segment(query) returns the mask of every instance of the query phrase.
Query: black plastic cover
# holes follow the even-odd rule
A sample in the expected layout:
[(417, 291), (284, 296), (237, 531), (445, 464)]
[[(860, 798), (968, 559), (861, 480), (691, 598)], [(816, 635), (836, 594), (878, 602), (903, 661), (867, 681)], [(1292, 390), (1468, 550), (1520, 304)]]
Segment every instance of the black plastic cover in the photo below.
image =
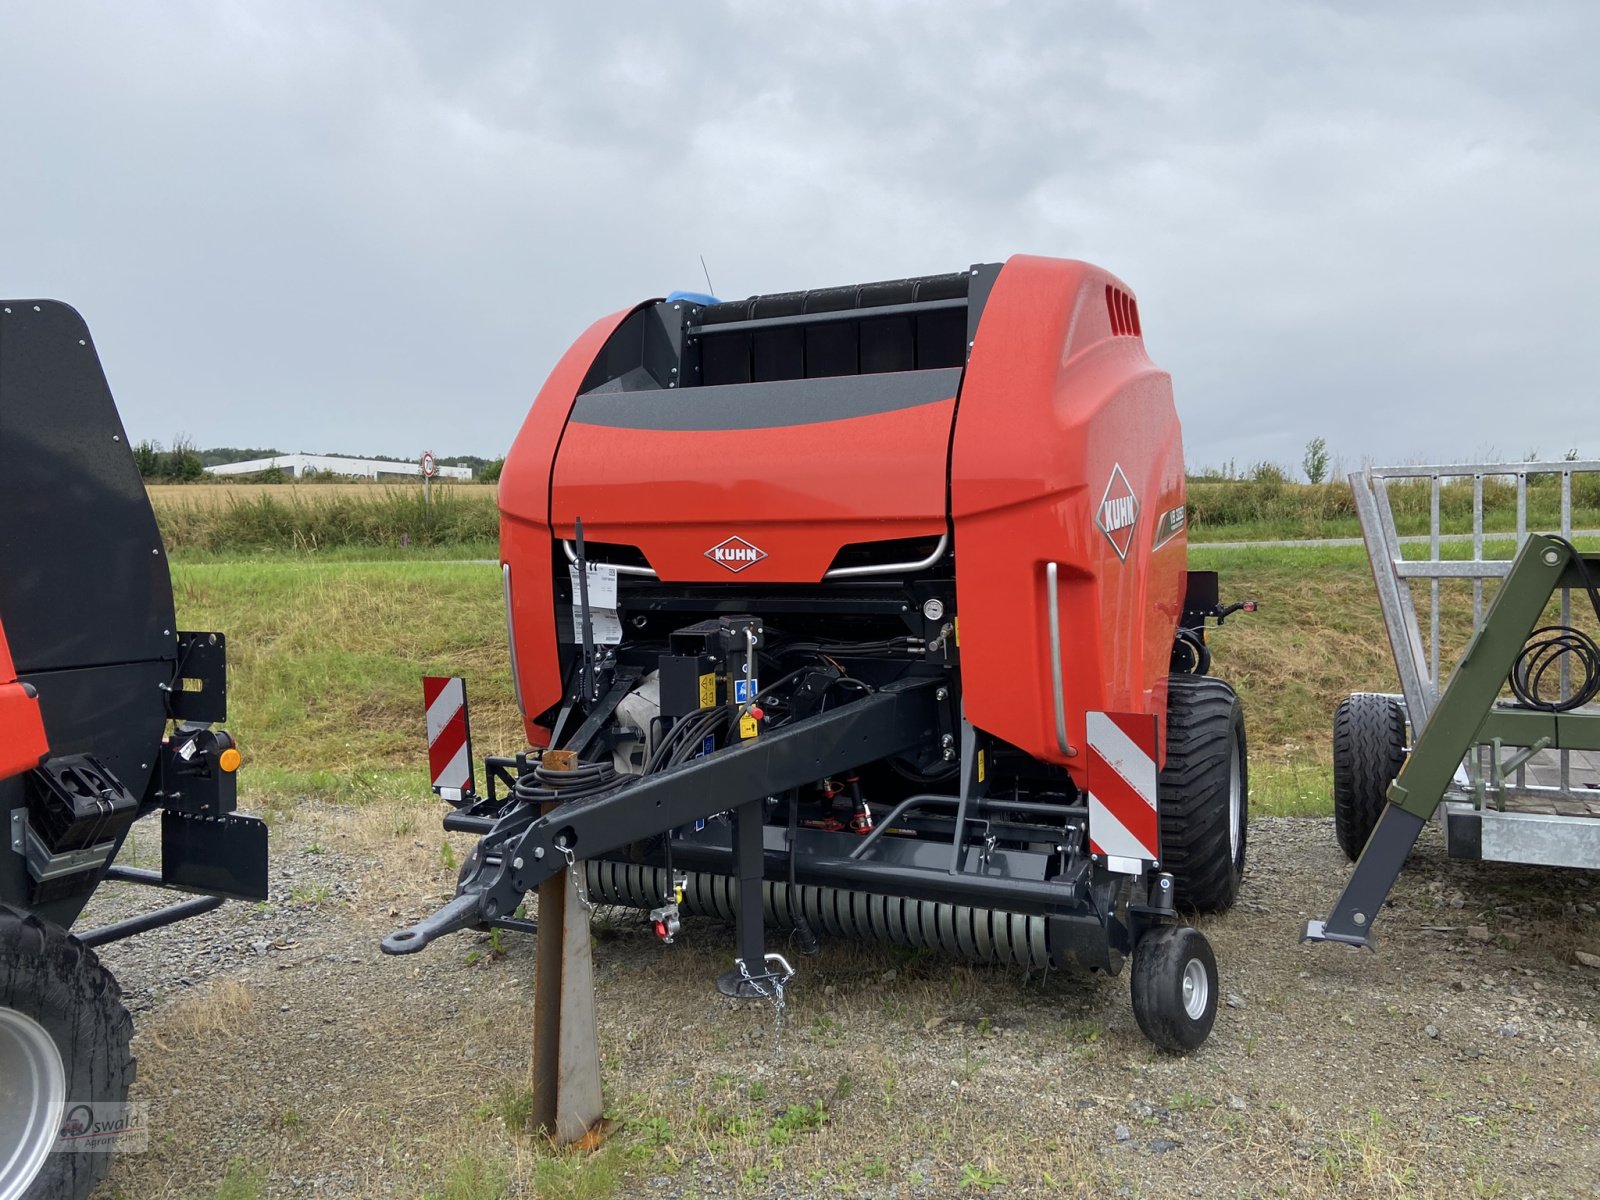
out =
[(75, 309), (49, 300), (0, 301), (0, 615), (19, 676), (38, 691), (52, 754), (93, 753), (133, 794), (142, 796), (167, 715), (165, 684), (171, 681), (176, 653), (174, 609), (168, 563), (151, 507), (88, 330)]

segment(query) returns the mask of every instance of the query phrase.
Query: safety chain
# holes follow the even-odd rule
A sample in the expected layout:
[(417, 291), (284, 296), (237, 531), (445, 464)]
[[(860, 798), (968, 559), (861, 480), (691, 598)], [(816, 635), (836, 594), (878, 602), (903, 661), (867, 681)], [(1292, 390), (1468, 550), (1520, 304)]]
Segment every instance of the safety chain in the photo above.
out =
[(565, 858), (568, 876), (571, 880), (573, 893), (577, 900), (591, 916), (597, 912), (599, 906), (590, 900), (587, 894), (586, 883), (581, 881), (579, 877), (582, 873), (575, 870), (575, 855), (569, 846), (558, 844), (557, 848)]
[(793, 978), (795, 971), (781, 954), (769, 953), (764, 956), (763, 967), (776, 963), (779, 970), (768, 969), (759, 974), (753, 975), (742, 957), (735, 960), (743, 981), (749, 983), (758, 996), (772, 1000), (774, 1007), (774, 1035), (773, 1052), (775, 1057), (781, 1056), (781, 1042), (786, 1005), (785, 986)]

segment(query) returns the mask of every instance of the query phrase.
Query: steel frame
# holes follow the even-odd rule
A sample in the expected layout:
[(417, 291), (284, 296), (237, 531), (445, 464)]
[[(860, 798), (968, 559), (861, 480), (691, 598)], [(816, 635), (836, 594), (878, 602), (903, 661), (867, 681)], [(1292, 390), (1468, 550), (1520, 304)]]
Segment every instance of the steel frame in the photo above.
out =
[[(1593, 745), (1600, 737), (1600, 714), (1547, 712), (1497, 707), (1497, 700), (1518, 656), (1555, 592), (1581, 585), (1580, 557), (1591, 575), (1600, 573), (1600, 553), (1577, 553), (1564, 538), (1534, 533), (1526, 538), (1462, 658), (1433, 707), (1397, 779), (1390, 786), (1386, 805), (1329, 919), (1307, 923), (1301, 940), (1329, 940), (1371, 946), (1371, 927), (1423, 827), (1455, 783), (1469, 750), (1485, 744), (1485, 729), (1492, 730), (1494, 750), (1505, 743), (1540, 750)], [(1513, 828), (1509, 820), (1525, 821), (1528, 815), (1479, 809), (1478, 821), (1490, 821), (1491, 837)], [(1581, 843), (1600, 847), (1594, 818), (1576, 818)], [(1564, 823), (1549, 819), (1535, 822), (1536, 836), (1547, 839)], [(1600, 866), (1600, 858), (1567, 865)]]
[[(1555, 477), (1559, 482), (1559, 535), (1566, 540), (1600, 533), (1572, 528), (1573, 478), (1600, 475), (1600, 459), (1546, 463), (1449, 464), (1370, 468), (1349, 476), (1414, 741), (1421, 739), (1451, 678), (1441, 662), (1441, 584), (1451, 580), (1472, 581), (1474, 631), (1481, 631), (1486, 621), (1485, 581), (1505, 581), (1514, 560), (1486, 556), (1491, 545), (1513, 540), (1518, 552), (1529, 542), (1528, 497), (1530, 478)], [(1585, 791), (1573, 783), (1572, 750), (1600, 750), (1600, 734), (1587, 733), (1583, 715), (1493, 712), (1465, 753), (1445, 788), (1439, 810), (1452, 857), (1600, 868), (1600, 820), (1591, 817), (1513, 811), (1515, 800), (1557, 801), (1582, 799)], [(1390, 496), (1391, 485), (1426, 483), (1429, 489), (1429, 532), (1424, 536), (1400, 537)], [(1471, 526), (1457, 535), (1443, 532), (1440, 492), (1451, 480), (1472, 481)], [(1484, 486), (1495, 480), (1509, 480), (1515, 488), (1515, 528), (1505, 533), (1485, 529)], [(1544, 739), (1542, 747), (1557, 755), (1558, 784), (1544, 784), (1529, 776), (1529, 752)], [(1572, 618), (1570, 586), (1559, 586), (1559, 622), (1569, 624)], [(1469, 558), (1445, 557), (1444, 547), (1452, 542), (1470, 542)], [(1426, 558), (1407, 557), (1407, 547), (1426, 547)], [(1525, 752), (1501, 758), (1506, 746), (1523, 747)], [(1560, 683), (1564, 689), (1570, 680), (1563, 663)], [(1426, 622), (1419, 613), (1419, 598), (1425, 601)], [(1424, 598), (1414, 591), (1426, 582)]]

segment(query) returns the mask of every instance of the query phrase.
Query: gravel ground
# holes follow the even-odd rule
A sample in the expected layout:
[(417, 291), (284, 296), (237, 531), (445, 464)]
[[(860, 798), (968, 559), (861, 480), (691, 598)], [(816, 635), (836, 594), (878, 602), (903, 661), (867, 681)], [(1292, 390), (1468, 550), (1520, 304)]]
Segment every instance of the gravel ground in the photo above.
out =
[[(724, 1000), (710, 986), (732, 943), (716, 923), (692, 922), (680, 946), (660, 947), (634, 918), (609, 913), (596, 922), (596, 989), (606, 1094), (617, 1123), (609, 1147), (591, 1161), (559, 1156), (506, 1128), (528, 1068), (532, 940), (464, 934), (405, 960), (380, 957), (376, 939), (445, 896), (454, 873), (426, 812), (412, 817), (306, 805), (274, 834), (274, 895), (103, 950), (135, 1010), (140, 1074), (135, 1096), (150, 1103), (151, 1150), (119, 1160), (101, 1196), (213, 1197), (228, 1166), (262, 1197), (641, 1195), (668, 1199), (730, 1195), (925, 1197), (959, 1194), (1141, 1196), (1600, 1196), (1600, 972), (1577, 957), (1600, 952), (1600, 875), (1449, 862), (1430, 829), (1378, 926), (1379, 953), (1295, 943), (1305, 918), (1325, 915), (1348, 871), (1327, 821), (1263, 820), (1252, 826), (1248, 884), (1235, 911), (1202, 923), (1217, 950), (1226, 1000), (1209, 1043), (1187, 1059), (1156, 1055), (1135, 1028), (1124, 981), (966, 967), (870, 945), (831, 943), (803, 962), (780, 1027), (770, 1006)], [(144, 898), (108, 887), (89, 920), (110, 920)]]

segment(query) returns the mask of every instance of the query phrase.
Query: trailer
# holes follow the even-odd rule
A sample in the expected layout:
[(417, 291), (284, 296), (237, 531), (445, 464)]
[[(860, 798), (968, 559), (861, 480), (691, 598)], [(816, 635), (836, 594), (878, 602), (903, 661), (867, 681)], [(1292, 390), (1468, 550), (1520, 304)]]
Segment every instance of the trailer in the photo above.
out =
[[(1600, 555), (1574, 543), (1598, 532), (1573, 530), (1574, 486), (1600, 496), (1600, 462), (1565, 461), (1369, 468), (1350, 477), (1402, 693), (1356, 693), (1339, 704), (1333, 729), (1333, 794), (1337, 838), (1356, 868), (1328, 919), (1309, 921), (1300, 939), (1373, 946), (1372, 926), (1425, 824), (1437, 814), (1450, 858), (1600, 869), (1600, 646), (1579, 622), (1600, 621)], [(1426, 534), (1401, 537), (1395, 511), (1396, 487), (1426, 490), (1428, 527)], [(1464, 599), (1470, 591), (1471, 636), (1453, 668), (1443, 648), (1451, 598)], [(1495, 531), (1486, 523), (1485, 489), (1498, 486), (1514, 503), (1514, 527)], [(1471, 493), (1464, 531), (1446, 533), (1443, 498), (1452, 484)], [(1530, 497), (1554, 499), (1554, 533), (1531, 531)]]
[[(178, 629), (166, 551), (88, 329), (76, 311), (56, 301), (0, 301), (0, 1200), (62, 1200), (86, 1196), (107, 1169), (108, 1153), (73, 1153), (84, 1132), (121, 1119), (136, 1066), (129, 1047), (132, 1025), (115, 979), (94, 954), (97, 946), (215, 909), (227, 898), (265, 899), (268, 831), (261, 821), (235, 812), (239, 749), (226, 731), (226, 643), (223, 634)], [(96, 929), (75, 928), (90, 896), (107, 880), (190, 894), (190, 898)], [(160, 870), (117, 866), (117, 854), (136, 822), (159, 815)]]
[[(548, 925), (569, 923), (575, 900), (637, 907), (667, 941), (687, 913), (711, 913), (735, 924), (733, 963), (716, 983), (723, 995), (780, 999), (793, 969), (763, 938), (767, 926), (791, 929), (803, 951), (819, 936), (865, 937), (980, 962), (1117, 972), (1131, 956), (1132, 1007), (1145, 1034), (1164, 1051), (1192, 1051), (1210, 1034), (1220, 991), (1211, 946), (1179, 914), (1223, 911), (1236, 899), (1246, 860), (1248, 770), (1243, 711), (1231, 687), (1210, 675), (1206, 627), (1244, 605), (1221, 606), (1216, 575), (1187, 571), (1184, 460), (1169, 378), (1146, 354), (1138, 302), (1123, 281), (1088, 263), (1020, 256), (954, 273), (729, 301), (683, 293), (633, 306), (595, 323), (554, 367), (511, 450), (500, 482), (501, 555), (512, 669), (528, 747), (488, 761), (483, 790), (461, 764), (433, 781), (452, 806), (444, 826), (480, 835), (451, 903), (382, 943), (388, 954), (414, 953), (454, 929), (513, 923), (525, 896), (537, 888), (543, 972)], [(429, 741), (442, 740), (460, 701), (437, 680), (430, 688)], [(435, 757), (446, 768), (460, 737)]]

